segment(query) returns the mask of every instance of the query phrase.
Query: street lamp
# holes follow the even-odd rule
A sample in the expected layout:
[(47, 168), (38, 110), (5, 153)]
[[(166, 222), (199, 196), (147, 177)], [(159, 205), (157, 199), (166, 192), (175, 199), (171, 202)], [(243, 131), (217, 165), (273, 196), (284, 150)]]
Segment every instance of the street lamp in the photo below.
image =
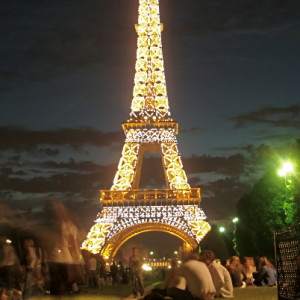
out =
[(222, 233), (226, 232), (225, 231), (225, 227), (224, 226), (220, 226), (219, 228), (219, 232)]
[(234, 224), (238, 222), (239, 221), (238, 217), (236, 217), (232, 219), (232, 221)]
[(292, 163), (290, 162), (284, 162), (281, 169), (279, 169), (277, 173), (278, 173), (278, 175), (282, 177), (286, 177), (288, 174), (293, 172), (294, 171), (294, 167)]
[(282, 164), (282, 168), (277, 171), (277, 174), (282, 177), (284, 177), (285, 181), (285, 194), (286, 201), (288, 200), (287, 189), (288, 191), (287, 179), (287, 175), (288, 175), (294, 171), (294, 167), (292, 163), (288, 161)]

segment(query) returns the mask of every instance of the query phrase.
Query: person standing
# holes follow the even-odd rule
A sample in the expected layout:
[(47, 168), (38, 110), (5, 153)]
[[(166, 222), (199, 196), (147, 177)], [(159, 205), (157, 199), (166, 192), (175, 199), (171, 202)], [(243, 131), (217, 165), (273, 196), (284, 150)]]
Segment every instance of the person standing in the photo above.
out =
[(215, 260), (215, 255), (213, 251), (207, 250), (205, 250), (201, 252), (200, 257), (200, 261), (204, 262), (208, 267), (216, 290), (216, 295), (217, 297), (228, 298), (233, 298), (233, 287), (231, 277), (227, 269)]
[(35, 282), (34, 275), (35, 269), (37, 265), (38, 261), (38, 258), (36, 252), (36, 250), (33, 239), (25, 239), (24, 243), (25, 257), (26, 264), (25, 265), (26, 272), (24, 290), (24, 299), (25, 299), (31, 296), (32, 292), (32, 288)]
[(167, 288), (175, 286), (175, 283), (174, 283), (179, 275), (179, 271), (178, 260), (176, 259), (172, 259), (171, 262), (171, 267), (168, 271), (165, 277), (165, 286), (166, 290)]
[(139, 292), (142, 297), (144, 294), (144, 287), (142, 275), (142, 261), (140, 257), (138, 255), (138, 248), (134, 247), (133, 249), (132, 247), (132, 256), (130, 256), (129, 261), (129, 266), (131, 271), (132, 277), (132, 286), (133, 292), (135, 299), (138, 295)]
[(90, 257), (87, 264), (88, 286), (91, 288), (98, 288), (97, 268), (97, 261), (94, 254), (90, 254), (92, 255)]
[(15, 288), (16, 265), (17, 267), (18, 261), (17, 256), (13, 247), (10, 240), (9, 240), (4, 237), (0, 237), (0, 255), (1, 259), (0, 264), (0, 281), (2, 281), (3, 286), (5, 294), (4, 294), (9, 300), (11, 296), (12, 298), (13, 291), (14, 286)]
[(117, 285), (118, 283), (118, 267), (115, 260), (113, 260), (113, 262), (111, 266), (110, 267), (110, 271), (112, 279), (112, 283), (113, 285)]

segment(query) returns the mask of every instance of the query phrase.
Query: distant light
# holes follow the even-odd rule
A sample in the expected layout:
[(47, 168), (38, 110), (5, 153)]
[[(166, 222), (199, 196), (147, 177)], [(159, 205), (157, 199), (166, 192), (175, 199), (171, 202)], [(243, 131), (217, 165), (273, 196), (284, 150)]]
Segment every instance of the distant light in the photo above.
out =
[(6, 239), (6, 242), (7, 244), (11, 244), (12, 242), (10, 239)]
[(177, 255), (178, 253), (178, 251), (174, 251), (174, 254)]
[(179, 259), (178, 264), (181, 264), (183, 262), (180, 260)]
[(56, 250), (60, 253), (61, 253), (61, 250), (60, 249)]
[(152, 251), (150, 251), (150, 255), (153, 255), (155, 253)]
[(221, 226), (219, 228), (219, 232), (223, 233), (224, 231), (225, 233), (225, 227)]
[(233, 218), (232, 222), (235, 223), (237, 223), (239, 221), (238, 217), (234, 217), (236, 218)]
[(142, 267), (143, 270), (146, 271), (152, 271), (152, 267), (151, 266), (147, 264), (143, 264)]

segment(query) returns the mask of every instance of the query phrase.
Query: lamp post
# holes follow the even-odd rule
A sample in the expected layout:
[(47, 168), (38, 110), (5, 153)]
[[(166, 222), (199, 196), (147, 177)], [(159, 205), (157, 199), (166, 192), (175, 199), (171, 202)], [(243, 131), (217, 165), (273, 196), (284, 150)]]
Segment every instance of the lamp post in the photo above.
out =
[(288, 175), (294, 171), (294, 167), (292, 163), (290, 162), (284, 162), (281, 169), (279, 169), (277, 173), (279, 176), (284, 177), (285, 181), (285, 198), (286, 202), (288, 200), (287, 193), (288, 188), (287, 181), (287, 175)]
[(284, 210), (286, 218), (285, 220), (287, 224), (290, 224), (293, 220), (294, 211), (293, 204), (292, 196), (287, 194), (289, 189), (290, 191), (292, 182), (290, 178), (287, 177), (292, 174), (294, 172), (294, 168), (293, 164), (289, 161), (282, 163), (282, 168), (277, 171), (279, 172), (277, 172), (279, 176), (284, 177), (285, 183), (285, 197)]
[(232, 220), (233, 224), (233, 248), (237, 256), (238, 255), (239, 257), (239, 253), (237, 249), (236, 236), (236, 227), (239, 220), (238, 217), (234, 217)]
[[(277, 173), (280, 177), (284, 177), (285, 183), (285, 203), (287, 206), (288, 200), (288, 185), (287, 176), (293, 172), (294, 171), (294, 167), (292, 163), (289, 161), (285, 161), (287, 162), (283, 162), (281, 169), (278, 170)], [(277, 253), (276, 246), (277, 248), (276, 241), (276, 229), (274, 232), (274, 252), (276, 264), (277, 266)], [(284, 211), (286, 219), (289, 217), (289, 212), (285, 205), (284, 207)]]

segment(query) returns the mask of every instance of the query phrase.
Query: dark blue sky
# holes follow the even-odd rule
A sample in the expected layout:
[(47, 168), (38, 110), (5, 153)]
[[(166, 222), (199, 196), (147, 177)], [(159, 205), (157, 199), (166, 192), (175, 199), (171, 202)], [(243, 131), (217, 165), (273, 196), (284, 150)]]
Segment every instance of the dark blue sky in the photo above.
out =
[[(130, 107), (133, 84), (136, 42), (134, 25), (137, 21), (138, 1), (118, 0), (97, 1), (93, 0), (79, 1), (59, 0), (54, 1), (14, 0), (1, 4), (0, 67), (0, 165), (0, 201), (25, 208), (42, 205), (47, 197), (55, 197), (63, 200), (79, 210), (83, 207), (94, 207), (92, 212), (86, 208), (85, 219), (94, 218), (98, 206), (98, 189), (110, 188), (124, 139), (120, 124), (127, 119)], [(191, 184), (202, 188), (203, 206), (210, 219), (228, 218), (234, 215), (235, 204), (259, 177), (268, 163), (268, 155), (299, 138), (300, 118), (299, 84), (300, 74), (300, 2), (296, 0), (161, 0), (161, 20), (164, 24), (163, 45), (168, 93), (172, 115), (180, 123), (179, 146)], [(153, 186), (158, 182), (152, 180), (144, 185)], [(145, 165), (152, 162), (149, 157)]]

